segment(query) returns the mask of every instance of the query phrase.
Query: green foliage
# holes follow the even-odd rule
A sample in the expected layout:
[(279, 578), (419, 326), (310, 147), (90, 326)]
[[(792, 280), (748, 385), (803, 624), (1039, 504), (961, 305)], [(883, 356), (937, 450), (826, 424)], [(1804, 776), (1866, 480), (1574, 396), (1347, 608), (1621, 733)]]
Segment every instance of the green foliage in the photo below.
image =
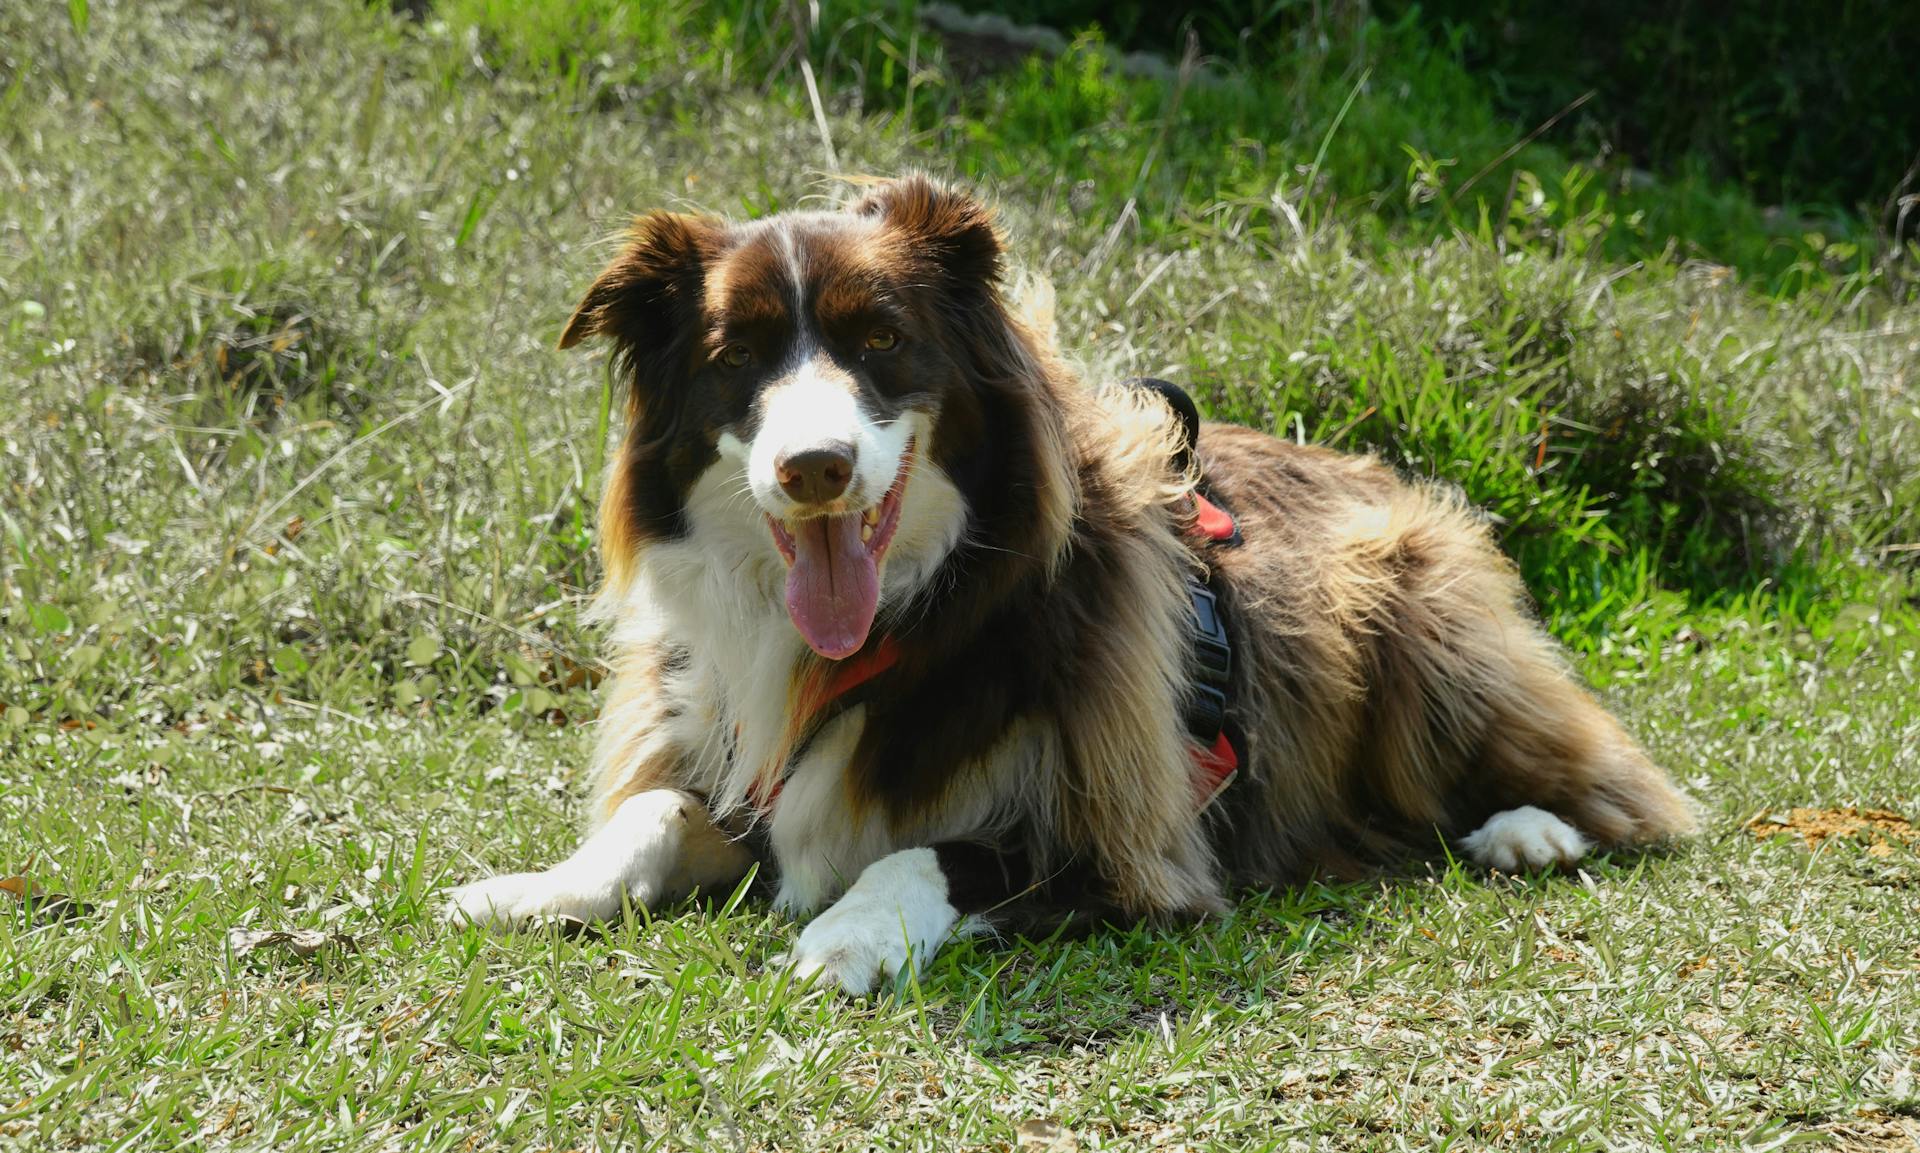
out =
[(461, 32), (477, 35), (481, 51), (502, 65), (563, 77), (574, 82), (595, 70), (608, 68), (651, 69), (669, 60), (686, 33), (688, 14), (695, 6), (686, 0), (570, 0), (566, 3), (523, 3), (518, 0), (442, 0), (434, 6), (435, 15)]
[(1394, 26), (1417, 20), (1417, 35), (1394, 42), (1374, 64), (1393, 70), (1400, 62), (1439, 53), (1470, 81), (1459, 104), (1422, 90), (1419, 107), (1432, 123), (1445, 124), (1465, 107), (1491, 107), (1517, 136), (1573, 105), (1580, 111), (1552, 134), (1560, 156), (1598, 157), (1615, 174), (1652, 168), (1666, 188), (1636, 198), (1657, 242), (1680, 236), (1720, 259), (1756, 270), (1777, 268), (1741, 243), (1742, 234), (1791, 232), (1761, 219), (1756, 203), (1781, 206), (1777, 215), (1861, 216), (1877, 224), (1898, 195), (1917, 191), (1908, 174), (1920, 148), (1920, 80), (1903, 62), (1920, 54), (1920, 29), (1901, 0), (1822, 5), (1766, 0), (1729, 6), (1605, 0), (1382, 0), (1378, 4), (1343, 0), (1216, 0), (1188, 5), (1072, 0), (997, 0), (985, 6), (1021, 22), (1073, 28), (1097, 26), (1119, 46), (1178, 57), (1188, 36), (1208, 55), (1251, 72), (1299, 70), (1346, 30), (1374, 19)]
[(1675, 4), (1643, 0), (1387, 0), (1382, 11), (1415, 13), (1452, 33), (1467, 66), (1488, 77), (1504, 112), (1524, 121), (1537, 122), (1589, 88), (1600, 94), (1583, 112), (1582, 147), (1606, 147), (1643, 166), (1669, 171), (1696, 166), (1771, 203), (1833, 205), (1878, 215), (1896, 194), (1920, 147), (1920, 75), (1907, 63), (1920, 54), (1920, 27), (1905, 0), (1856, 0), (1835, 4), (1809, 4), (1792, 0), (1749, 0), (1735, 5)]
[[(1533, 142), (1527, 131), (1557, 109), (1528, 120), (1495, 99), (1493, 87), (1463, 64), (1461, 37), (1437, 30), (1414, 9), (1378, 18), (1364, 5), (1290, 3), (1111, 9), (1095, 24), (1070, 3), (1010, 11), (1080, 29), (1062, 53), (1009, 63), (993, 52), (948, 47), (918, 23), (913, 5), (898, 8), (863, 0), (826, 0), (804, 41), (826, 101), (833, 107), (872, 114), (919, 146), (954, 158), (965, 175), (998, 183), (1042, 167), (1064, 186), (1095, 186), (1098, 209), (1125, 207), (1150, 237), (1175, 230), (1181, 216), (1222, 200), (1290, 196), (1312, 215), (1328, 213), (1381, 234), (1382, 245), (1440, 234), (1463, 218), (1504, 218), (1521, 179), (1565, 171), (1593, 151), (1571, 122)], [(457, 29), (471, 29), (500, 66), (556, 61), (541, 71), (598, 89), (625, 86), (656, 102), (675, 98), (662, 79), (674, 50), (698, 60), (706, 74), (769, 76), (796, 112), (807, 106), (794, 64), (800, 45), (786, 0), (725, 0), (661, 16), (678, 40), (647, 30), (626, 36), (625, 8), (552, 0), (510, 5), (453, 0), (445, 7)], [(1836, 264), (1807, 241), (1811, 230), (1862, 246), (1874, 232), (1847, 213), (1822, 209), (1818, 224), (1798, 210), (1764, 210), (1743, 187), (1710, 174), (1711, 160), (1669, 156), (1658, 180), (1614, 158), (1588, 170), (1620, 207), (1599, 232), (1608, 256), (1632, 260), (1668, 251), (1737, 267), (1770, 289), (1799, 288), (1801, 266)], [(1162, 51), (1163, 65), (1144, 71), (1123, 69), (1108, 35)], [(1185, 67), (1181, 37), (1164, 33), (1174, 21), (1203, 31), (1204, 64)], [(552, 47), (555, 32), (582, 27), (600, 51), (567, 55)], [(1406, 148), (1442, 163), (1424, 188), (1407, 181)], [(1864, 252), (1842, 271), (1869, 266)]]
[[(1844, 311), (1844, 300), (1804, 298), (1791, 307), (1759, 305), (1738, 288), (1671, 265), (1652, 265), (1627, 276), (1473, 237), (1366, 260), (1339, 233), (1325, 233), (1265, 268), (1223, 261), (1215, 238), (1211, 266), (1178, 261), (1140, 301), (1136, 325), (1182, 327), (1183, 337), (1162, 352), (1191, 364), (1217, 414), (1352, 450), (1374, 449), (1410, 471), (1454, 483), (1497, 516), (1501, 534), (1534, 588), (1555, 612), (1578, 612), (1617, 578), (1645, 567), (1654, 582), (1705, 603), (1762, 581), (1849, 583), (1839, 572), (1860, 549), (1920, 535), (1920, 493), (1909, 448), (1919, 414), (1888, 381), (1862, 378), (1839, 331), (1823, 342), (1784, 340), (1772, 326)], [(1181, 323), (1212, 298), (1221, 272), (1233, 287), (1262, 303), (1198, 323)], [(1583, 226), (1537, 215), (1529, 225), (1577, 250)], [(1788, 415), (1818, 392), (1850, 398), (1810, 424)], [(1577, 171), (1562, 196), (1577, 199)]]

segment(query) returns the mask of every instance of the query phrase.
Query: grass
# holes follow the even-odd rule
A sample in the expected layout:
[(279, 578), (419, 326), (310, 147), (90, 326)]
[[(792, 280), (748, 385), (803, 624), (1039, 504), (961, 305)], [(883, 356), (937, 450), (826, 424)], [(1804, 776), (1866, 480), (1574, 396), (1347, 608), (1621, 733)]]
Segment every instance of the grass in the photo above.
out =
[(869, 116), (868, 130), (901, 135), (976, 181), (1023, 181), (1044, 172), (1056, 192), (1100, 190), (1075, 208), (1097, 227), (1130, 226), (1157, 240), (1226, 200), (1282, 226), (1284, 199), (1308, 216), (1331, 215), (1360, 230), (1373, 250), (1466, 229), (1494, 234), (1569, 233), (1621, 260), (1677, 254), (1730, 266), (1773, 293), (1841, 275), (1877, 279), (1893, 273), (1910, 287), (1912, 259), (1859, 213), (1827, 205), (1763, 204), (1739, 186), (1707, 177), (1702, 164), (1682, 161), (1657, 176), (1592, 143), (1578, 111), (1606, 114), (1577, 100), (1538, 123), (1515, 124), (1501, 114), (1488, 78), (1467, 70), (1461, 30), (1443, 35), (1415, 8), (1386, 19), (1362, 3), (1256, 5), (1261, 34), (1249, 40), (1200, 19), (1206, 39), (1149, 44), (1165, 57), (1157, 69), (1130, 69), (1097, 25), (1072, 26), (1060, 52), (1010, 61), (975, 47), (946, 45), (917, 20), (918, 3), (835, 0), (808, 6), (803, 35), (786, 0), (716, 0), (698, 5), (629, 3), (625, 0), (441, 0), (434, 13), (498, 68), (539, 70), (605, 96), (671, 102), (662, 77), (681, 75), (690, 56), (704, 73), (755, 80), (796, 115), (810, 114), (812, 94), (792, 73), (797, 55), (809, 57), (828, 105)]
[[(0, 412), (0, 874), (39, 886), (31, 902), (0, 894), (0, 1148), (1003, 1148), (1057, 1125), (1083, 1148), (1906, 1148), (1920, 1131), (1915, 847), (1750, 836), (1748, 818), (1798, 805), (1891, 807), (1920, 819), (1920, 621), (1905, 546), (1920, 538), (1915, 306), (1891, 286), (1820, 268), (1779, 299), (1679, 257), (1616, 264), (1576, 207), (1517, 228), (1418, 237), (1312, 201), (1188, 193), (1155, 229), (1115, 230), (1123, 188), (1073, 211), (1065, 165), (988, 169), (996, 140), (965, 148), (840, 108), (829, 120), (845, 168), (968, 165), (992, 179), (1020, 259), (1061, 287), (1064, 331), (1095, 373), (1166, 372), (1191, 382), (1217, 412), (1295, 437), (1382, 452), (1409, 472), (1458, 483), (1488, 508), (1581, 669), (1704, 807), (1706, 833), (1668, 855), (1597, 860), (1579, 877), (1492, 880), (1444, 863), (1411, 877), (1255, 896), (1222, 922), (1026, 944), (963, 943), (874, 1003), (793, 988), (769, 964), (796, 926), (731, 893), (582, 937), (490, 938), (431, 917), (444, 883), (550, 861), (572, 838), (598, 675), (578, 609), (597, 576), (589, 524), (608, 442), (608, 389), (595, 361), (552, 353), (553, 337), (626, 211), (666, 203), (757, 213), (829, 196), (817, 127), (787, 81), (747, 69), (754, 26), (712, 40), (704, 8), (568, 53), (505, 59), (454, 24), (414, 26), (353, 4), (248, 3), (232, 14), (169, 0), (0, 17)], [(1330, 179), (1351, 180), (1340, 140), (1397, 148), (1359, 100), (1323, 160)], [(333, 933), (314, 954), (229, 941), (235, 928)], [(600, 60), (640, 42), (677, 63), (611, 81)]]

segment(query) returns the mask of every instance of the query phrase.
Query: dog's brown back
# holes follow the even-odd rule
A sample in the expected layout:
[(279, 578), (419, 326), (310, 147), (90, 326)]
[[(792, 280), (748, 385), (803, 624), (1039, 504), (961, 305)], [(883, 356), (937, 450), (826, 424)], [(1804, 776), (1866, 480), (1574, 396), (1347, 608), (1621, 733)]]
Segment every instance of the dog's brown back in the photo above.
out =
[(1342, 873), (1411, 852), (1429, 853), (1498, 812), (1532, 804), (1549, 808), (1601, 844), (1643, 843), (1692, 828), (1692, 814), (1666, 778), (1570, 674), (1555, 644), (1533, 617), (1523, 585), (1479, 518), (1448, 491), (1403, 481), (1379, 461), (1290, 443), (1245, 428), (1210, 424), (1200, 445), (1205, 484), (1240, 521), (1243, 544), (1205, 550), (1234, 629), (1236, 716), (1246, 732), (1250, 770), (1222, 800), (1231, 835), (1219, 838), (1224, 861), (1241, 884), (1278, 884), (1315, 871)]

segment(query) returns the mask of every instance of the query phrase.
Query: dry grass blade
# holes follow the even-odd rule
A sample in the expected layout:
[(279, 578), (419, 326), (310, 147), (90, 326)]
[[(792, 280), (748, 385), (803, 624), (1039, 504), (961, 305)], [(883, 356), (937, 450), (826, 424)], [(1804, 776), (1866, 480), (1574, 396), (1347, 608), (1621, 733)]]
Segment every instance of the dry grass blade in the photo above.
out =
[(812, 21), (802, 13), (799, 0), (787, 0), (787, 7), (797, 40), (797, 57), (808, 98), (830, 171), (839, 172), (839, 159), (833, 143), (831, 130), (810, 58), (809, 42), (811, 37)]

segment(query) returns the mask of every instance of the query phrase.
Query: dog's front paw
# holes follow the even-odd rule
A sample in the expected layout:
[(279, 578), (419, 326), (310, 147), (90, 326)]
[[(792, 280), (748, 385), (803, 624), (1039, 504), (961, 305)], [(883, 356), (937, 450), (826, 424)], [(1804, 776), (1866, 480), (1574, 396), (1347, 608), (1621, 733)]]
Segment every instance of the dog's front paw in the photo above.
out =
[(442, 909), (442, 918), (457, 923), (464, 921), (495, 929), (509, 929), (544, 911), (551, 901), (539, 873), (519, 873), (492, 877), (460, 886), (450, 892)]
[(618, 912), (618, 894), (614, 895), (613, 908), (609, 910), (606, 892), (584, 891), (554, 870), (501, 875), (463, 885), (451, 891), (443, 908), (443, 918), (456, 923), (467, 922), (498, 930), (508, 930), (540, 917), (556, 917), (584, 921), (604, 920)]
[(894, 977), (914, 959), (932, 956), (953, 931), (959, 914), (947, 899), (947, 883), (935, 849), (923, 847), (895, 852), (868, 867), (844, 896), (803, 930), (786, 964), (803, 980), (824, 979), (859, 997), (872, 991), (878, 979)]
[(818, 980), (833, 983), (849, 994), (860, 997), (872, 992), (879, 979), (893, 977), (908, 964), (912, 954), (897, 910), (882, 910), (877, 903), (842, 901), (809, 924), (784, 960), (801, 982)]

